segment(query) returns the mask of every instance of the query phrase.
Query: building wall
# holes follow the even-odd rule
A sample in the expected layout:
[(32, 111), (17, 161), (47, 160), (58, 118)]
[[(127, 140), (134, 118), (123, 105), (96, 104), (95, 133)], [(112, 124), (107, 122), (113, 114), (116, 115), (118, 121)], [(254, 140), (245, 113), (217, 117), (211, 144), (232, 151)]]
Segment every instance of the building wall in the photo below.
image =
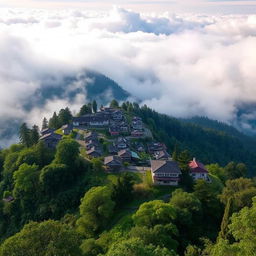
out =
[(206, 173), (193, 173), (189, 174), (193, 177), (193, 179), (197, 180), (200, 179), (208, 180), (208, 174)]
[(157, 185), (163, 185), (174, 186), (178, 186), (178, 181), (168, 181), (170, 182), (164, 181), (154, 181), (154, 184)]
[[(155, 175), (152, 171), (151, 171), (153, 183), (155, 185), (161, 185), (174, 186), (178, 186), (178, 181), (162, 181), (156, 180), (154, 179)], [(173, 174), (172, 177), (174, 177), (178, 178), (180, 176), (177, 174)]]

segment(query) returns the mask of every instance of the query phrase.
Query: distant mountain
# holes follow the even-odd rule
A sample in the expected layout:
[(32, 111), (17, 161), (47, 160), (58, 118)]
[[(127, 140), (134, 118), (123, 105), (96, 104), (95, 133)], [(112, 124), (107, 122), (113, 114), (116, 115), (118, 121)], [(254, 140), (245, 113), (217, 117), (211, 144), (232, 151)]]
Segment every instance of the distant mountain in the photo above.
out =
[[(63, 77), (55, 76), (46, 76), (40, 79), (42, 85), (31, 95), (29, 95), (27, 100), (22, 104), (21, 108), (29, 114), (34, 108), (42, 108), (46, 105), (48, 101), (59, 99), (64, 99), (70, 102), (75, 102), (77, 95), (84, 95), (87, 101), (97, 100), (98, 104), (106, 105), (108, 103), (114, 98), (120, 101), (126, 100), (130, 96), (129, 93), (122, 89), (116, 82), (104, 75), (96, 72), (87, 70), (81, 73), (73, 75), (68, 75)], [(0, 147), (14, 143), (17, 138), (17, 134), (19, 126), (24, 121), (21, 117), (12, 118), (6, 118), (4, 119), (0, 117)]]
[(79, 94), (85, 95), (88, 101), (97, 100), (98, 103), (104, 105), (111, 101), (114, 98), (119, 101), (125, 100), (130, 96), (129, 93), (122, 89), (116, 82), (104, 75), (93, 71), (85, 71), (74, 76), (55, 77), (48, 77), (43, 81), (43, 85), (35, 92), (33, 96), (29, 102), (24, 103), (23, 107), (27, 110), (30, 110), (36, 107), (44, 106), (47, 101), (55, 99), (66, 99), (70, 101), (70, 102), (74, 101)]

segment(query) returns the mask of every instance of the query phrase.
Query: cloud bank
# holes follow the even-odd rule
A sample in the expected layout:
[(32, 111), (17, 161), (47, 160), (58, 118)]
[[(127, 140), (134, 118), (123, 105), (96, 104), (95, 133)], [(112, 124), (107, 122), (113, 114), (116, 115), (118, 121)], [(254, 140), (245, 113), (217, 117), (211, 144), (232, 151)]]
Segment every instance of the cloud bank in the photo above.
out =
[(0, 121), (22, 119), (30, 123), (39, 123), (44, 115), (49, 117), (53, 111), (70, 104), (73, 111), (77, 111), (80, 105), (86, 101), (86, 95), (78, 95), (71, 103), (69, 99), (52, 99), (46, 102), (42, 108), (24, 109), (24, 104), (31, 101), (36, 91), (44, 86), (60, 86), (60, 83), (51, 82), (50, 78), (61, 79), (67, 75), (76, 75), (84, 69), (89, 69), (97, 71), (106, 75), (117, 82), (132, 95), (142, 100), (146, 104), (160, 112), (177, 117), (190, 117), (196, 115), (207, 116), (211, 118), (230, 123), (239, 123), (248, 129), (252, 129), (251, 122), (256, 116), (256, 112), (241, 113), (241, 106), (255, 104), (256, 98), (256, 89), (255, 85), (256, 77), (256, 15), (200, 15), (186, 14), (178, 15), (167, 13), (157, 15), (138, 13), (115, 7), (110, 12), (99, 12), (76, 10), (47, 11), (36, 9), (32, 10), (16, 9), (0, 9)]

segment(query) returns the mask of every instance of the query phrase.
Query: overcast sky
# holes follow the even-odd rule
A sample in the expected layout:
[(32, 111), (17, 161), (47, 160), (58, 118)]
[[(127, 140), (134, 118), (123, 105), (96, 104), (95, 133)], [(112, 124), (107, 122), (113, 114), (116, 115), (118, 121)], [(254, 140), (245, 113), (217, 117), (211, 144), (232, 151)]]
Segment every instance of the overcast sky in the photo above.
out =
[(218, 13), (256, 13), (256, 0), (246, 1), (248, 0), (228, 0), (224, 1), (220, 0), (100, 0), (102, 1), (96, 0), (0, 0), (0, 6), (5, 7), (21, 7), (28, 8), (26, 7), (39, 8), (77, 8), (105, 10), (111, 8), (112, 5), (117, 5), (124, 8), (131, 8), (138, 11), (146, 11), (153, 12), (151, 11), (159, 12), (163, 11), (180, 12), (187, 12)]
[[(241, 107), (247, 104), (256, 106), (256, 49), (256, 20), (255, 1), (198, 1), (194, 0), (166, 1), (153, 1), (135, 0), (131, 1), (113, 0), (95, 1), (41, 0), (0, 0), (0, 43), (0, 138), (2, 124), (9, 119), (21, 119), (31, 124), (35, 123), (40, 124), (43, 117), (52, 115), (53, 111), (57, 111), (62, 107), (70, 106), (76, 112), (86, 101), (86, 95), (78, 95), (71, 103), (68, 97), (64, 99), (57, 98), (46, 101), (45, 105), (28, 110), (21, 107), (32, 99), (36, 102), (35, 93), (53, 78), (58, 81), (69, 75), (77, 77), (85, 69), (95, 70), (113, 79), (124, 89), (144, 103), (162, 113), (177, 117), (205, 116), (229, 123), (238, 123), (248, 130), (252, 129), (250, 121), (256, 119), (255, 107), (241, 115)], [(61, 83), (57, 84), (66, 92), (76, 88), (84, 87), (84, 80), (74, 84), (68, 84), (64, 89)], [(49, 84), (54, 88), (55, 83)]]

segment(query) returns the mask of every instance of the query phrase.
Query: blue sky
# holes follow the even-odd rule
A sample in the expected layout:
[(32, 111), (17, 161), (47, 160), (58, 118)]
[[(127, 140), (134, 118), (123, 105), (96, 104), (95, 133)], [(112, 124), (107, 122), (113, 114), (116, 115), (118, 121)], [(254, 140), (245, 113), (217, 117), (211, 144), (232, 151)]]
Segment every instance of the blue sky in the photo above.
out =
[(177, 12), (188, 12), (225, 13), (256, 13), (256, 0), (224, 0), (226, 1), (220, 0), (158, 0), (160, 1), (154, 0), (0, 0), (0, 7), (21, 7), (28, 8), (26, 7), (39, 8), (75, 8), (98, 9), (109, 10), (113, 5), (117, 5), (125, 8), (129, 8), (140, 11), (151, 11), (160, 12), (164, 11)]

